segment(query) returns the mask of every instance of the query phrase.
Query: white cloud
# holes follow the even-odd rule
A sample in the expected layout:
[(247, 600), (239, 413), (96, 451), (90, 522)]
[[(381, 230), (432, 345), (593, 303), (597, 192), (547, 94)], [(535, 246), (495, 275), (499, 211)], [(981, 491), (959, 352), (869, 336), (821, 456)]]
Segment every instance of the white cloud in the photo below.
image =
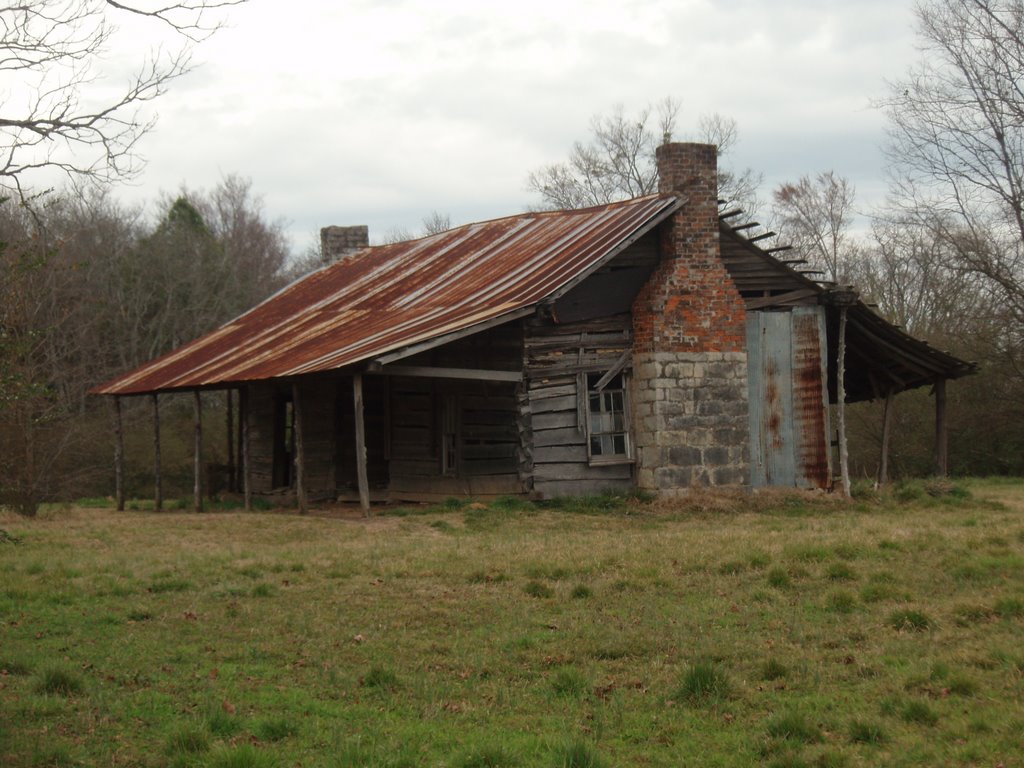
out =
[(881, 176), (881, 117), (867, 105), (884, 91), (883, 78), (901, 75), (913, 54), (910, 0), (853, 2), (664, 0), (572, 0), (502, 4), (449, 0), (433, 2), (305, 2), (253, 3), (233, 10), (229, 26), (197, 49), (196, 58), (204, 63), (157, 102), (160, 125), (140, 146), (150, 165), (130, 196), (152, 198), (158, 189), (211, 186), (225, 172), (251, 176), (270, 213), (290, 220), (295, 241), (302, 246), (319, 226), (334, 223), (369, 223), (378, 234), (392, 225), (415, 229), (430, 210), (451, 212), (455, 221), (513, 213), (531, 202), (524, 188), (527, 171), (565, 156), (573, 140), (585, 136), (590, 117), (618, 103), (633, 111), (671, 94), (683, 100), (682, 125), (693, 125), (700, 113), (715, 111), (738, 119), (742, 138), (734, 162), (763, 169), (772, 182), (832, 167), (849, 175), (862, 192)]

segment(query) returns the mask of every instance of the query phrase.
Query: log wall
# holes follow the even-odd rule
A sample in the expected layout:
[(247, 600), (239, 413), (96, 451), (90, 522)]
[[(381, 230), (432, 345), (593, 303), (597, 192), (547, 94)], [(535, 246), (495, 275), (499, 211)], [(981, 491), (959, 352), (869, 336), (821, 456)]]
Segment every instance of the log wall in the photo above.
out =
[(632, 465), (628, 463), (590, 465), (588, 459), (585, 409), (587, 405), (586, 393), (579, 393), (579, 386), (586, 386), (579, 374), (606, 372), (618, 362), (631, 346), (630, 315), (622, 314), (611, 317), (574, 323), (558, 324), (531, 319), (525, 323), (524, 343), (525, 399), (521, 427), (525, 434), (523, 445), (530, 447), (528, 472), (532, 479), (532, 491), (539, 497), (594, 494), (606, 490), (629, 490), (633, 485)]

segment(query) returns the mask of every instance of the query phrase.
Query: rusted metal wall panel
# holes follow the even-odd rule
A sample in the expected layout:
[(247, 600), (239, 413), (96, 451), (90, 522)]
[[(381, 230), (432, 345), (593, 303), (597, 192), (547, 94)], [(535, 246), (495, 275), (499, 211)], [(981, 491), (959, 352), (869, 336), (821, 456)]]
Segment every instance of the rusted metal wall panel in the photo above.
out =
[(747, 331), (749, 406), (749, 420), (751, 432), (751, 482), (753, 486), (795, 485), (796, 477), (793, 414), (793, 380), (790, 312), (754, 312), (748, 314)]
[(795, 307), (792, 312), (793, 400), (794, 424), (797, 436), (796, 449), (796, 485), (808, 488), (827, 488), (831, 486), (831, 452), (829, 448), (829, 435), (825, 322), (824, 307), (818, 306)]
[(808, 306), (785, 311), (749, 312), (747, 332), (750, 404), (751, 456), (751, 480), (754, 487), (777, 486), (825, 488), (831, 484), (831, 459), (828, 443), (829, 430), (827, 404), (824, 307)]

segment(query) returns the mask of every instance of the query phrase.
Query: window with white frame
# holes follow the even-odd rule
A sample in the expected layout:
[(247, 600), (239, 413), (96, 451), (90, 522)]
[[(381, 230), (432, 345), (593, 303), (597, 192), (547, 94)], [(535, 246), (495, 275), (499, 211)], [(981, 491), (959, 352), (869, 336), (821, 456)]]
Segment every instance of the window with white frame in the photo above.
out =
[(587, 430), (588, 457), (591, 464), (631, 461), (632, 453), (630, 440), (628, 392), (626, 374), (618, 373), (611, 377), (597, 373), (586, 375)]

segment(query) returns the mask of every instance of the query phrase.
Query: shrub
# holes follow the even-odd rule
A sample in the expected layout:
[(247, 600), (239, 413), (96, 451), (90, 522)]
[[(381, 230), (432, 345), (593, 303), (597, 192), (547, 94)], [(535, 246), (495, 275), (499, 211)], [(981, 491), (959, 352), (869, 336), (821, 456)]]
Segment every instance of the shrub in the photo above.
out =
[(789, 575), (785, 569), (777, 567), (770, 570), (767, 576), (768, 584), (773, 587), (781, 589), (787, 588), (791, 586), (791, 580)]
[(555, 758), (553, 763), (556, 768), (604, 768), (605, 762), (595, 750), (587, 742), (576, 740), (558, 747), (555, 752)]
[(762, 665), (761, 672), (761, 679), (767, 681), (772, 681), (784, 678), (788, 672), (787, 668), (781, 663), (774, 659), (770, 659)]
[(295, 725), (287, 720), (279, 717), (278, 719), (266, 720), (260, 722), (254, 730), (254, 735), (259, 739), (263, 741), (276, 742), (293, 736), (297, 733), (297, 729)]
[(361, 681), (364, 687), (373, 688), (394, 688), (398, 686), (399, 682), (397, 675), (391, 670), (380, 666), (373, 665)]
[(0, 660), (0, 675), (5, 675), (19, 676), (28, 675), (31, 670), (28, 664), (16, 659), (8, 659), (6, 660)]
[(888, 624), (893, 628), (899, 631), (914, 631), (918, 632), (925, 631), (931, 628), (932, 622), (930, 618), (922, 612), (914, 610), (907, 609), (895, 611), (889, 615)]
[(900, 711), (900, 716), (905, 722), (933, 726), (938, 722), (938, 716), (925, 701), (914, 700), (904, 704)]
[(829, 611), (846, 614), (852, 612), (856, 605), (856, 599), (851, 593), (844, 591), (836, 591), (828, 596), (826, 602), (826, 606)]
[(259, 750), (251, 744), (242, 744), (234, 747), (221, 749), (214, 753), (207, 765), (211, 768), (275, 768), (279, 763), (273, 755)]
[(524, 588), (524, 592), (531, 597), (540, 598), (550, 598), (554, 596), (554, 591), (548, 586), (538, 581), (529, 581)]
[(1013, 598), (1003, 598), (996, 602), (994, 609), (994, 613), (1001, 618), (1005, 619), (1012, 618), (1018, 618), (1024, 616), (1024, 600)]
[(730, 685), (727, 675), (712, 663), (698, 663), (691, 666), (687, 671), (676, 694), (676, 698), (694, 705), (711, 702), (719, 701), (728, 697), (730, 689)]
[(789, 741), (797, 741), (805, 743), (815, 743), (821, 741), (822, 735), (817, 725), (809, 721), (801, 712), (788, 712), (774, 717), (768, 722), (767, 731), (770, 736)]
[(151, 593), (159, 593), (182, 592), (191, 588), (192, 584), (188, 580), (179, 578), (161, 578), (151, 583), (148, 589)]
[(209, 734), (204, 730), (191, 726), (182, 726), (171, 733), (167, 740), (165, 751), (168, 755), (183, 754), (197, 754), (209, 750)]
[(857, 720), (850, 723), (849, 734), (850, 742), (877, 745), (886, 742), (886, 736), (881, 726), (875, 723)]
[(275, 586), (265, 582), (261, 582), (253, 587), (251, 594), (255, 597), (265, 598), (273, 596), (276, 592)]
[(458, 768), (510, 768), (519, 764), (517, 757), (501, 745), (487, 745), (470, 749), (457, 763)]
[(207, 729), (214, 735), (223, 738), (229, 737), (235, 734), (239, 729), (239, 725), (238, 720), (223, 709), (223, 707), (214, 705), (210, 709), (206, 721)]
[(84, 685), (80, 676), (73, 672), (64, 668), (52, 667), (42, 671), (36, 688), (40, 693), (64, 696), (71, 696), (83, 693)]
[(557, 670), (553, 676), (551, 683), (553, 690), (557, 695), (568, 698), (581, 698), (588, 693), (590, 686), (588, 679), (579, 671), (570, 667), (564, 667)]
[(975, 682), (967, 677), (958, 675), (950, 678), (946, 687), (951, 694), (961, 696), (973, 696), (977, 691), (977, 686)]
[(843, 562), (831, 563), (826, 571), (827, 578), (833, 581), (848, 581), (856, 579), (856, 574), (850, 566)]
[(575, 599), (585, 599), (591, 597), (593, 593), (591, 589), (587, 585), (581, 584), (577, 584), (573, 589), (570, 596)]

